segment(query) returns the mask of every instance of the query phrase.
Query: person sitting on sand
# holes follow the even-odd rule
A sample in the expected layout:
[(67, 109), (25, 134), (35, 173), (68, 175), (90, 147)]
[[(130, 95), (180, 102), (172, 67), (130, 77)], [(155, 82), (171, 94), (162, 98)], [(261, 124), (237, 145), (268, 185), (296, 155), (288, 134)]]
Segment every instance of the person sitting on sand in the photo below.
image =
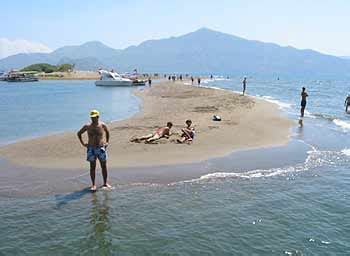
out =
[(151, 143), (162, 138), (169, 138), (170, 134), (170, 130), (173, 125), (171, 122), (168, 122), (166, 126), (167, 127), (162, 127), (157, 129), (155, 132), (141, 137), (137, 137), (130, 139), (130, 142), (138, 142), (145, 141), (145, 143)]
[(194, 127), (191, 127), (192, 123), (192, 121), (190, 120), (186, 120), (186, 127), (182, 128), (181, 130), (182, 132), (181, 139), (178, 139), (177, 142), (180, 143), (188, 142), (192, 142), (195, 134), (195, 130)]

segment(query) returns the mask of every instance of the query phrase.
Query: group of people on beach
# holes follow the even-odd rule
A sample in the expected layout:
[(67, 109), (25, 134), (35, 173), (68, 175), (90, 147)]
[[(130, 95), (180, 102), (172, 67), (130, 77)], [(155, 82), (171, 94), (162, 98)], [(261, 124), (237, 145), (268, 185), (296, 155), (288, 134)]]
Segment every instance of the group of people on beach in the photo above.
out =
[[(109, 144), (110, 137), (110, 133), (107, 125), (99, 120), (100, 113), (96, 110), (91, 110), (90, 113), (91, 123), (85, 125), (78, 131), (77, 135), (82, 146), (86, 147), (87, 151), (87, 156), (86, 160), (90, 163), (90, 176), (92, 184), (91, 191), (96, 191), (97, 189), (95, 182), (96, 166), (97, 159), (99, 160), (102, 171), (103, 181), (103, 188), (112, 188), (107, 182), (107, 160), (108, 156), (107, 152), (107, 148)], [(138, 143), (142, 141), (146, 143), (153, 143), (162, 138), (169, 139), (172, 134), (170, 130), (173, 126), (172, 122), (167, 122), (166, 126), (158, 128), (153, 132), (144, 136), (131, 138), (129, 142), (134, 142)], [(194, 140), (195, 130), (192, 124), (192, 120), (185, 120), (186, 126), (182, 128), (180, 138), (175, 141), (178, 143), (190, 143)], [(84, 142), (82, 135), (87, 131), (88, 138), (88, 142)], [(105, 142), (103, 138), (105, 133)]]
[[(91, 190), (96, 191), (95, 177), (96, 161), (98, 159), (101, 165), (103, 180), (103, 187), (109, 188), (111, 187), (107, 182), (107, 148), (109, 144), (110, 134), (107, 125), (99, 120), (99, 111), (95, 110), (91, 110), (90, 115), (91, 123), (85, 125), (78, 131), (77, 135), (81, 144), (87, 148), (87, 160), (90, 164), (90, 175), (92, 183)], [(134, 137), (130, 139), (130, 142), (138, 143), (143, 142), (147, 144), (153, 143), (162, 138), (168, 139), (172, 134), (170, 129), (174, 126), (172, 122), (167, 122), (166, 126), (158, 128), (152, 133), (139, 137)], [(194, 140), (195, 130), (192, 125), (192, 121), (188, 119), (185, 122), (186, 125), (181, 130), (180, 138), (175, 141), (178, 143), (190, 143)], [(301, 103), (300, 116), (301, 118), (299, 122), (302, 126), (302, 121), (307, 103), (308, 94), (305, 87), (303, 87), (301, 93)], [(243, 90), (242, 94), (245, 95), (247, 82), (247, 78), (245, 76), (242, 82)], [(345, 101), (346, 111), (347, 112), (350, 105), (350, 95), (348, 95)], [(88, 135), (88, 143), (84, 142), (82, 135), (86, 131)], [(191, 77), (192, 84), (195, 78)], [(198, 84), (200, 84), (200, 78), (198, 78)], [(105, 133), (105, 142), (103, 139)], [(151, 81), (149, 81), (149, 85), (151, 85)]]
[[(149, 143), (153, 143), (158, 140), (162, 138), (167, 138), (167, 139), (171, 136), (171, 132), (170, 131), (173, 125), (172, 122), (168, 122), (165, 127), (161, 127), (156, 129), (153, 133), (148, 134), (144, 136), (138, 137), (134, 137), (130, 139), (130, 142), (134, 142), (138, 143), (142, 141), (143, 141), (147, 144)], [(186, 126), (185, 127), (181, 129), (181, 138), (176, 140), (177, 143), (183, 143), (188, 142), (188, 143), (192, 142), (194, 137), (195, 131), (194, 127), (192, 125), (192, 121), (189, 119), (185, 121)]]

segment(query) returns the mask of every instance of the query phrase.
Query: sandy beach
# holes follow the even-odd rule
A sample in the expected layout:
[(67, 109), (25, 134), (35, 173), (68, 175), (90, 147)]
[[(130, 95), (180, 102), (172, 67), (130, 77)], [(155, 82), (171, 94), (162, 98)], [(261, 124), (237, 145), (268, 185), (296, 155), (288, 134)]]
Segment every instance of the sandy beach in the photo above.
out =
[[(41, 80), (99, 80), (100, 78), (100, 74), (96, 71), (89, 71), (76, 70), (76, 71), (69, 72), (65, 72), (39, 73), (37, 77)], [(159, 76), (155, 76), (151, 74), (151, 79), (163, 79)], [(140, 80), (141, 79), (147, 79), (149, 78), (142, 75), (139, 75)]]
[(72, 72), (61, 72), (43, 73), (39, 73), (38, 76), (40, 80), (97, 80), (101, 77), (100, 76), (98, 72), (90, 71), (74, 71)]
[[(282, 116), (276, 105), (248, 96), (243, 96), (229, 91), (198, 87), (186, 85), (180, 82), (163, 82), (142, 90), (135, 90), (135, 94), (143, 99), (142, 110), (136, 115), (129, 119), (108, 124), (111, 132), (108, 165), (113, 168), (123, 167), (154, 166), (199, 162), (210, 158), (223, 156), (240, 149), (254, 148), (286, 144), (289, 138), (289, 129), (293, 123)], [(64, 133), (20, 142), (2, 147), (0, 151), (1, 156), (13, 164), (38, 168), (69, 169), (80, 169), (87, 165), (85, 149), (79, 143), (75, 132)], [(172, 129), (173, 135), (168, 139), (162, 139), (156, 144), (132, 143), (128, 141), (134, 134), (138, 136), (148, 134), (158, 127), (165, 125), (167, 121), (171, 121), (175, 124)], [(196, 137), (191, 145), (174, 143), (186, 119), (192, 119), (196, 129)], [(213, 114), (222, 116), (222, 122), (211, 121)]]

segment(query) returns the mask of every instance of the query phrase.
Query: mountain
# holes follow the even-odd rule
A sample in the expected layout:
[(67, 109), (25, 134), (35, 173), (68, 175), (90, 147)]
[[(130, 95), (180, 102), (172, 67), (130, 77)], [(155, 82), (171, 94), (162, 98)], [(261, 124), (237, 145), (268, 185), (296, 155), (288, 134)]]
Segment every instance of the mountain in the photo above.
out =
[(46, 62), (50, 64), (73, 63), (77, 69), (88, 70), (95, 70), (99, 67), (108, 68), (114, 68), (120, 71), (129, 71), (136, 68), (142, 72), (167, 72), (200, 73), (239, 74), (257, 73), (278, 74), (282, 73), (297, 74), (341, 74), (350, 72), (350, 60), (324, 54), (311, 50), (301, 50), (291, 47), (282, 47), (276, 44), (250, 40), (208, 29), (204, 28), (178, 37), (156, 40), (148, 40), (137, 46), (131, 46), (122, 50), (117, 50), (95, 41), (78, 46), (66, 46), (47, 54), (18, 54), (0, 60), (0, 69), (19, 68), (37, 62)]
[(95, 70), (101, 67), (105, 67), (109, 68), (113, 66), (115, 59), (120, 51), (109, 47), (105, 45), (100, 42), (95, 41), (91, 41), (78, 46), (65, 46), (58, 49), (50, 53), (31, 53), (27, 54), (23, 53), (14, 55), (0, 60), (0, 70), (19, 69), (34, 63), (47, 63), (52, 65), (56, 65), (65, 63), (69, 63), (74, 64), (77, 69), (84, 70)]
[(11, 40), (7, 38), (0, 38), (0, 59), (3, 58), (8, 57), (8, 56), (20, 53), (47, 53), (53, 51), (46, 46), (46, 45), (39, 43), (26, 40), (21, 40), (17, 39), (15, 40)]

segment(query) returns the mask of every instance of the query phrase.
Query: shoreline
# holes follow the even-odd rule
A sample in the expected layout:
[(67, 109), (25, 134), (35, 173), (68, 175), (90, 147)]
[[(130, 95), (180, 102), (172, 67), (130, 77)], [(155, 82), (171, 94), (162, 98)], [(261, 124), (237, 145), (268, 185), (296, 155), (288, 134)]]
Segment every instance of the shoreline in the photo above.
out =
[[(248, 96), (242, 96), (227, 90), (223, 90), (185, 85), (180, 82), (160, 82), (150, 88), (146, 88), (142, 91), (135, 91), (136, 96), (141, 98), (141, 110), (130, 118), (110, 123), (111, 136), (108, 165), (112, 168), (146, 167), (183, 164), (200, 162), (211, 158), (225, 156), (235, 151), (240, 150), (282, 145), (289, 141), (290, 129), (293, 123), (281, 115), (281, 112), (276, 105), (265, 101)], [(79, 145), (75, 133), (71, 132), (57, 134), (19, 142), (0, 147), (0, 155), (13, 164), (37, 168), (52, 169), (79, 169), (87, 165), (85, 161), (85, 149)], [(168, 121), (174, 121), (173, 133), (181, 129), (186, 119), (192, 119), (197, 131), (196, 137), (192, 145), (187, 145), (171, 143), (170, 140), (175, 139), (175, 135), (169, 140), (161, 139), (158, 144), (152, 145), (129, 143), (130, 136), (147, 134)], [(214, 113), (223, 117), (223, 121), (219, 122), (210, 121)]]
[[(220, 178), (232, 177), (237, 178), (252, 178), (266, 175), (269, 176), (279, 175), (281, 168), (288, 172), (290, 168), (304, 162), (310, 149), (309, 146), (299, 141), (292, 137), (288, 144), (281, 146), (264, 147), (256, 149), (238, 150), (224, 157), (214, 158), (197, 163), (181, 164), (165, 166), (134, 167), (124, 168), (110, 168), (108, 175), (110, 184), (115, 185), (117, 190), (132, 186), (168, 186), (202, 181)], [(44, 196), (55, 194), (74, 194), (80, 191), (89, 189), (90, 179), (88, 169), (71, 170), (67, 172), (61, 169), (54, 169), (50, 170), (12, 165), (0, 158), (0, 192), (0, 196), (7, 197), (20, 198)], [(97, 172), (96, 181), (98, 185), (102, 185), (102, 176)], [(254, 157), (254, 161), (250, 160)]]

